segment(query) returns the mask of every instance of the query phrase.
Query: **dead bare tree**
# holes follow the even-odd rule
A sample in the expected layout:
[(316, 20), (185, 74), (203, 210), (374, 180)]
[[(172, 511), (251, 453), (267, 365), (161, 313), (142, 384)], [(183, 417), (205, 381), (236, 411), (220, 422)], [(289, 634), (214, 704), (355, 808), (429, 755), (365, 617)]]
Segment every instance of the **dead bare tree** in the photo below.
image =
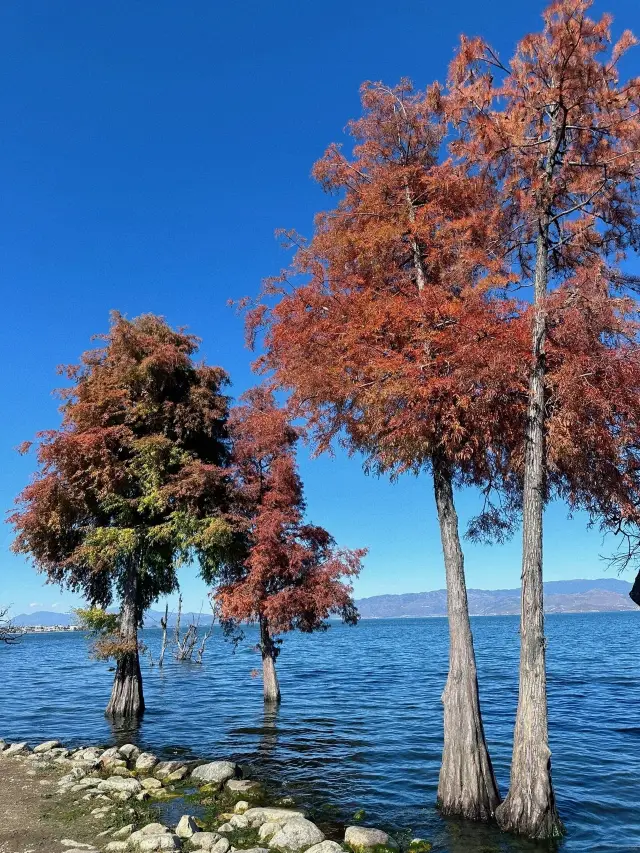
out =
[(9, 607), (0, 608), (0, 643), (4, 643), (5, 645), (9, 645), (17, 643), (24, 632), (23, 630), (14, 625), (8, 615)]

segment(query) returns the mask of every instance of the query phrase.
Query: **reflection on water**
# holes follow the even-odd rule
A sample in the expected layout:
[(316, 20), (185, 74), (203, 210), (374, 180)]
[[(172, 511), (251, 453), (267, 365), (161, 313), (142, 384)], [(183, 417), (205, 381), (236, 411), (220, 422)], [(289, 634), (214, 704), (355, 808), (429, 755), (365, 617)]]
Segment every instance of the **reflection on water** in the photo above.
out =
[[(35, 741), (57, 736), (66, 743), (120, 743), (131, 740), (164, 756), (235, 758), (251, 775), (276, 784), (278, 794), (292, 796), (325, 827), (339, 830), (359, 808), (366, 811), (365, 823), (429, 838), (440, 853), (525, 853), (556, 848), (507, 838), (494, 829), (441, 818), (434, 808), (441, 747), (442, 716), (440, 698), (447, 668), (447, 633), (445, 619), (364, 621), (355, 629), (337, 625), (324, 635), (288, 637), (278, 662), (283, 704), (264, 708), (261, 682), (250, 674), (258, 665), (252, 632), (234, 655), (217, 631), (209, 642), (203, 666), (179, 664), (167, 658), (164, 669), (144, 667), (147, 711), (136, 730), (113, 726), (103, 716), (113, 676), (105, 664), (88, 659), (85, 639), (76, 634), (30, 635), (16, 648), (0, 649), (3, 683), (0, 711), (0, 737)], [(551, 740), (554, 781), (568, 836), (560, 845), (562, 853), (627, 853), (640, 847), (640, 613), (552, 616), (547, 620)], [(473, 619), (486, 734), (503, 794), (506, 790), (517, 695), (518, 625), (516, 617)], [(157, 658), (161, 632), (147, 631), (144, 638)]]

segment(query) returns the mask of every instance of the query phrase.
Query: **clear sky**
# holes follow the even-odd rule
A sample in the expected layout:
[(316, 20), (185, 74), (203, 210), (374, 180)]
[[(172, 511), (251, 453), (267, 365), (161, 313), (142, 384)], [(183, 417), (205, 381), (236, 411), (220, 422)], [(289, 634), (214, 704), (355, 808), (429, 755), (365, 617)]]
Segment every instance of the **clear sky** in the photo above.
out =
[[(341, 140), (345, 123), (359, 112), (358, 87), (367, 78), (392, 84), (409, 75), (419, 87), (443, 76), (460, 32), (485, 35), (506, 57), (523, 33), (539, 27), (540, 0), (457, 0), (447, 3), (430, 0), (326, 0), (321, 4), (302, 0), (188, 0), (111, 0), (107, 4), (74, 0), (4, 0), (0, 5), (0, 111), (4, 126), (0, 139), (0, 266), (3, 318), (0, 346), (3, 412), (0, 421), (0, 507), (5, 511), (33, 471), (33, 458), (19, 458), (13, 448), (38, 430), (57, 426), (55, 365), (75, 361), (95, 333), (106, 329), (111, 308), (132, 316), (151, 310), (203, 337), (203, 357), (228, 369), (237, 395), (252, 383), (249, 352), (243, 346), (242, 322), (227, 305), (227, 299), (256, 294), (261, 279), (278, 271), (288, 261), (272, 235), (277, 227), (292, 227), (309, 234), (314, 213), (328, 203), (308, 174), (328, 143)], [(311, 519), (327, 527), (343, 545), (370, 547), (365, 570), (355, 589), (358, 596), (440, 588), (445, 584), (429, 477), (406, 478), (396, 484), (363, 476), (358, 459), (311, 460), (302, 451), (301, 464)], [(597, 556), (607, 550), (596, 530), (588, 532), (583, 518), (567, 521), (562, 506), (547, 511), (546, 579), (601, 576), (606, 569)], [(47, 586), (24, 560), (10, 555), (11, 531), (5, 526), (0, 533), (0, 601), (12, 604), (15, 613), (37, 608), (67, 610), (74, 597)], [(482, 588), (516, 587), (519, 582), (519, 540), (504, 547), (466, 547), (469, 585)], [(639, 0), (597, 0), (594, 12), (613, 12), (615, 33), (629, 27), (640, 33)], [(186, 606), (198, 607), (206, 592), (189, 571), (182, 574)], [(475, 512), (478, 497), (470, 491), (458, 498), (462, 520)], [(637, 73), (640, 49), (634, 50), (624, 70)]]

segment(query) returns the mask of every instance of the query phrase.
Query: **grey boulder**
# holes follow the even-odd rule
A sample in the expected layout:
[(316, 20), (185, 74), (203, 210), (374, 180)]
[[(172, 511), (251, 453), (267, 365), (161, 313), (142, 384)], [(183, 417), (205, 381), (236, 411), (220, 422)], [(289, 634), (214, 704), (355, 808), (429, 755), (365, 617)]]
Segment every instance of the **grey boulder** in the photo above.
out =
[(237, 764), (227, 761), (215, 761), (196, 767), (192, 772), (191, 777), (194, 781), (202, 783), (216, 783), (220, 784), (235, 776), (237, 771)]
[(296, 817), (285, 824), (269, 841), (269, 847), (289, 853), (298, 853), (319, 844), (325, 840), (325, 836), (315, 824), (302, 817)]
[(397, 848), (396, 842), (391, 839), (387, 833), (379, 829), (356, 826), (351, 826), (346, 829), (345, 834), (345, 843), (353, 850), (359, 853), (373, 847), (384, 846), (390, 848)]

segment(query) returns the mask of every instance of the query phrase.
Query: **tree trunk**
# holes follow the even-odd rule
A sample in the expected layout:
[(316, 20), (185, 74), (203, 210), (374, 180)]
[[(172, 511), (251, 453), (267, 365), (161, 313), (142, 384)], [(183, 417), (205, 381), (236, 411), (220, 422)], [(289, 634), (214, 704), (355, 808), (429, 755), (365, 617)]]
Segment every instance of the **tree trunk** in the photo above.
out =
[(543, 598), (543, 518), (546, 464), (545, 439), (545, 353), (546, 327), (545, 299), (547, 290), (549, 217), (541, 222), (536, 248), (536, 264), (534, 284), (534, 301), (535, 311), (532, 334), (532, 361), (525, 441), (525, 458), (523, 508), (523, 541), (520, 636), (521, 642), (519, 689), (509, 793), (495, 815), (502, 830), (540, 839), (559, 837), (563, 830), (556, 808), (551, 776), (551, 754), (548, 742), (548, 723)]
[(105, 715), (112, 717), (140, 717), (145, 709), (141, 671), (139, 662), (138, 641), (137, 574), (135, 563), (132, 563), (127, 572), (122, 593), (120, 620), (120, 633), (127, 649), (118, 659), (111, 697)]
[(446, 572), (447, 600), (450, 645), (449, 650), (449, 671), (442, 699), (444, 710), (444, 744), (437, 799), (439, 809), (443, 814), (460, 816), (472, 820), (487, 821), (493, 818), (500, 797), (485, 739), (480, 707), (475, 657), (468, 608), (463, 559), (458, 530), (458, 519), (454, 504), (451, 471), (445, 461), (437, 453), (433, 459), (434, 486)]
[(278, 650), (270, 634), (268, 622), (265, 617), (260, 617), (260, 630), (263, 676), (264, 699), (265, 703), (279, 703), (281, 699), (280, 689), (275, 666)]

